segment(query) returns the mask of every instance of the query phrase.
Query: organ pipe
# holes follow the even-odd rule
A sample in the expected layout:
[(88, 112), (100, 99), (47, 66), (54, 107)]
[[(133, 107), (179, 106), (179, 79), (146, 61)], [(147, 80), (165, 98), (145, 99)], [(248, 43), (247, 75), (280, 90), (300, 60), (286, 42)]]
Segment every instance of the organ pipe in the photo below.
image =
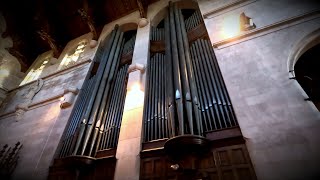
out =
[(233, 127), (238, 125), (236, 119), (219, 67), (209, 40), (200, 38), (192, 42), (189, 42), (188, 33), (203, 22), (200, 11), (196, 10), (190, 17), (184, 18), (182, 12), (175, 3), (169, 2), (168, 13), (164, 20), (164, 28), (151, 27), (150, 41), (164, 41), (165, 47), (164, 52), (159, 52), (151, 55), (148, 62), (144, 112), (144, 142), (173, 137), (186, 134), (205, 136), (207, 132)]
[(128, 64), (120, 64), (122, 55), (133, 51), (135, 39), (135, 35), (126, 41), (118, 25), (116, 25), (114, 29), (106, 39), (100, 43), (93, 62), (99, 66), (96, 72), (91, 69), (88, 77), (85, 81), (81, 90), (73, 111), (70, 117), (70, 122), (66, 130), (61, 146), (59, 157), (64, 157), (74, 155), (81, 155), (94, 157), (98, 151), (115, 148), (117, 144), (122, 117), (126, 93), (126, 89), (128, 74)]

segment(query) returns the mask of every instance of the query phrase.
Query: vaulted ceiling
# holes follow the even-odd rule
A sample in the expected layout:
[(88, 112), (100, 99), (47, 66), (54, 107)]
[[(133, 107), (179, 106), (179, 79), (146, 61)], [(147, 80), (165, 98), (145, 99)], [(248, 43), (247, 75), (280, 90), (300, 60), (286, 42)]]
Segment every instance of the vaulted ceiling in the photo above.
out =
[(78, 11), (80, 9), (84, 9), (91, 18), (98, 33), (102, 30), (103, 26), (109, 22), (124, 16), (139, 9), (138, 2), (140, 2), (146, 12), (146, 6), (158, 0), (29, 0), (25, 1), (17, 0), (4, 0), (0, 2), (0, 10), (5, 18), (7, 25), (7, 31), (1, 36), (11, 36), (14, 44), (12, 48), (9, 49), (9, 52), (18, 58), (22, 65), (26, 68), (32, 64), (32, 63), (39, 54), (51, 49), (48, 43), (41, 38), (37, 31), (42, 30), (51, 36), (59, 48), (63, 48), (67, 42), (86, 33), (90, 32), (88, 25), (83, 21)]

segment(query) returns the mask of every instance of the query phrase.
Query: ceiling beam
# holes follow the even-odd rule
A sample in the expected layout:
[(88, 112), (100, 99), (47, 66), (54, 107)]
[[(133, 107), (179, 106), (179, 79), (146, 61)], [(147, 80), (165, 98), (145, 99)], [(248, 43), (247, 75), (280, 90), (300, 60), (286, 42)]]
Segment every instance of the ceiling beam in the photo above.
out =
[(53, 51), (53, 56), (54, 58), (58, 58), (60, 54), (59, 48), (58, 48), (57, 44), (56, 44), (54, 39), (46, 32), (42, 29), (39, 31), (36, 32), (40, 35), (40, 38), (48, 43), (50, 47)]
[(94, 40), (98, 40), (98, 37), (96, 29), (94, 25), (94, 23), (92, 19), (88, 14), (86, 10), (82, 9), (78, 9), (78, 11), (77, 11), (81, 17), (82, 21), (86, 23), (88, 26), (90, 30), (93, 35), (92, 39)]
[(141, 19), (142, 18), (147, 18), (147, 4), (146, 0), (137, 0), (137, 4), (139, 9)]

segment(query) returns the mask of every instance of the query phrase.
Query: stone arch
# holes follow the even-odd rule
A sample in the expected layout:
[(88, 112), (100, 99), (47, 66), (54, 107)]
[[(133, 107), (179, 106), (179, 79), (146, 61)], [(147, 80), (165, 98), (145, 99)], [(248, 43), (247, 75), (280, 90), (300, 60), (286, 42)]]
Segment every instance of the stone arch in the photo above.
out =
[(130, 22), (128, 23), (127, 23), (120, 25), (120, 29), (124, 32), (130, 31), (133, 30), (137, 30), (138, 26), (138, 24), (136, 23)]
[[(151, 26), (153, 26), (155, 27), (164, 19), (168, 12), (168, 5), (158, 11), (151, 19)], [(195, 9), (193, 10), (199, 9), (198, 3), (196, 1), (192, 0), (180, 0), (182, 1), (177, 1), (176, 3), (178, 7), (178, 8), (185, 9)]]
[[(115, 23), (118, 24), (122, 31), (125, 32), (133, 30), (137, 30), (138, 26), (138, 23), (136, 22), (128, 21), (130, 22), (119, 23)], [(105, 26), (107, 30), (103, 32), (101, 32), (99, 39), (99, 41), (103, 41), (105, 39), (109, 36), (110, 36), (114, 26), (116, 25), (114, 24), (108, 24)]]
[(294, 71), (294, 66), (298, 60), (305, 52), (318, 44), (320, 44), (320, 28), (314, 31), (302, 38), (301, 39), (301, 40), (296, 43), (292, 49), (289, 55), (287, 63), (288, 72), (290, 72), (290, 75), (295, 76)]
[(178, 8), (185, 9), (199, 9), (198, 3), (196, 1), (192, 0), (180, 0), (182, 1), (178, 1), (177, 4)]
[(151, 26), (154, 26), (155, 27), (164, 19), (168, 12), (168, 6), (166, 6), (159, 11), (158, 12), (152, 19), (151, 22)]

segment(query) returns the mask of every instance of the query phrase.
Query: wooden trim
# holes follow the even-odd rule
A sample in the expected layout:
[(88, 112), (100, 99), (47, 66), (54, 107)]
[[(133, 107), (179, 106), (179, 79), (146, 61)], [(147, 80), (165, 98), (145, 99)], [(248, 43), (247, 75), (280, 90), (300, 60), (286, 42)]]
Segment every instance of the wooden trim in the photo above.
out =
[[(254, 35), (258, 35), (264, 33), (263, 35), (279, 30), (284, 29), (280, 27), (294, 23), (301, 20), (303, 22), (300, 22), (300, 23), (308, 21), (319, 18), (320, 13), (320, 9), (316, 10), (298, 15), (269, 25), (259, 28), (249, 31), (237, 36), (233, 37), (220, 41), (213, 43), (212, 47), (217, 48), (220, 46), (237, 41), (241, 40), (245, 38), (254, 37)], [(311, 18), (309, 19), (304, 19), (306, 18)]]
[(98, 159), (102, 159), (106, 158), (115, 157), (116, 153), (116, 150), (118, 149), (114, 148), (112, 149), (101, 150), (97, 152), (96, 157)]
[(235, 128), (222, 129), (222, 130), (207, 132), (206, 134), (206, 138), (210, 140), (211, 141), (221, 140), (224, 139), (238, 137), (242, 137), (242, 135), (241, 131), (239, 127), (233, 127)]
[(165, 143), (168, 139), (166, 138), (164, 139), (156, 140), (142, 143), (142, 152), (149, 151), (157, 150), (162, 149), (163, 149), (163, 147)]
[(150, 41), (150, 52), (153, 53), (157, 53), (164, 52), (165, 50), (165, 41)]
[(201, 23), (187, 32), (187, 36), (190, 44), (194, 41), (197, 41), (195, 40), (203, 38), (208, 37), (208, 34), (204, 23), (202, 21)]

